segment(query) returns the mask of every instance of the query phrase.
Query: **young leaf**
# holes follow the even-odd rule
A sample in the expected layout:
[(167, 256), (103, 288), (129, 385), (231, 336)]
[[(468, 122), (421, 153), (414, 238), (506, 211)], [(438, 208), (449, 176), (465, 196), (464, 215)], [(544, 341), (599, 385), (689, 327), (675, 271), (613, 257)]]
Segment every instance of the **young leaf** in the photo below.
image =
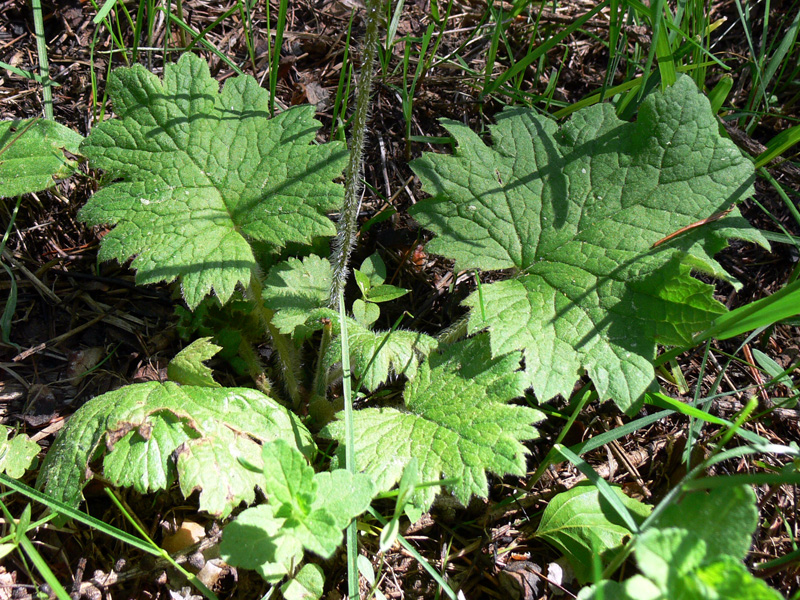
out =
[(673, 600), (664, 598), (659, 588), (648, 579), (639, 575), (635, 575), (623, 583), (609, 580), (604, 580), (593, 586), (582, 588), (577, 596), (578, 600)]
[(287, 517), (275, 517), (276, 508), (268, 504), (263, 504), (243, 511), (225, 528), (220, 546), (220, 553), (224, 561), (233, 566), (254, 570), (268, 582), (277, 583), (293, 570), (303, 557), (303, 546), (299, 539), (285, 526)]
[(281, 586), (281, 593), (285, 600), (317, 600), (322, 597), (325, 579), (323, 569), (317, 564), (310, 563), (303, 566), (294, 578)]
[(359, 554), (356, 561), (358, 570), (370, 586), (374, 585), (375, 580), (375, 576), (373, 568), (371, 563), (367, 557), (363, 555)]
[(637, 539), (635, 552), (639, 569), (643, 575), (636, 575), (621, 584), (605, 580), (590, 588), (584, 588), (578, 596), (579, 600), (642, 600), (708, 599), (715, 598), (729, 600), (779, 600), (783, 597), (761, 580), (750, 574), (742, 563), (730, 556), (723, 555), (720, 560), (709, 561), (704, 540), (695, 538), (694, 529), (670, 528), (660, 529), (654, 528), (647, 531)]
[(64, 150), (74, 155), (79, 154), (79, 146), (83, 138), (77, 133), (55, 121), (42, 119), (0, 121), (0, 197), (11, 197), (26, 193), (35, 192), (52, 187), (55, 179), (66, 177), (72, 173), (76, 165), (76, 160), (66, 157)]
[(380, 308), (375, 304), (371, 302), (365, 302), (360, 299), (356, 299), (353, 304), (352, 309), (354, 319), (363, 327), (367, 328), (376, 322), (380, 315)]
[(672, 583), (679, 579), (692, 574), (703, 564), (706, 554), (706, 546), (704, 541), (696, 538), (692, 532), (686, 529), (675, 528), (649, 529), (637, 539), (635, 551), (638, 565), (642, 573), (650, 579), (661, 589), (666, 592)]
[(752, 575), (742, 563), (730, 557), (724, 557), (718, 561), (700, 568), (695, 576), (705, 589), (704, 598), (712, 597), (711, 590), (715, 593), (717, 598), (728, 600), (783, 600), (783, 596), (777, 591), (771, 588), (762, 580)]
[(177, 354), (168, 364), (167, 373), (169, 379), (183, 385), (192, 385), (214, 387), (222, 387), (213, 378), (213, 371), (202, 362), (210, 359), (218, 353), (223, 348), (211, 342), (212, 337), (204, 337), (196, 340)]
[(311, 255), (301, 260), (291, 258), (273, 267), (265, 281), (262, 296), (266, 306), (275, 312), (272, 322), (284, 335), (291, 335), (301, 342), (322, 326), (318, 319), (324, 317), (335, 318), (336, 312), (326, 309), (332, 280), (330, 264), (328, 260), (315, 255)]
[(372, 287), (365, 296), (367, 300), (377, 303), (387, 302), (406, 295), (409, 291), (403, 288), (385, 284)]
[(237, 458), (261, 466), (261, 443), (281, 438), (308, 453), (314, 452), (312, 438), (300, 421), (275, 401), (252, 389), (180, 386), (172, 382), (149, 382), (129, 386), (98, 396), (79, 409), (60, 433), (46, 457), (39, 474), (38, 484), (58, 500), (75, 507), (79, 504), (88, 466), (105, 449), (104, 472), (113, 485), (132, 485), (141, 493), (165, 488), (176, 477), (185, 496), (200, 490), (200, 508), (210, 513), (225, 516), (242, 501), (249, 503), (254, 500), (254, 486), (264, 486), (263, 476), (244, 467)]
[[(403, 374), (412, 379), (416, 376), (419, 364), (438, 344), (435, 339), (422, 333), (404, 330), (386, 331), (372, 331), (354, 320), (348, 320), (348, 338), (352, 373), (366, 389), (372, 391), (389, 379), (390, 374), (398, 375)], [(337, 338), (331, 343), (322, 363), (326, 369), (341, 361), (341, 346)]]
[(650, 529), (637, 540), (636, 553), (637, 563), (642, 574), (651, 580), (662, 592), (661, 598), (668, 600), (676, 598), (721, 598), (733, 600), (778, 600), (782, 596), (748, 572), (744, 565), (733, 557), (724, 555), (718, 560), (707, 554), (705, 541), (696, 537), (693, 530), (677, 528)]
[(406, 507), (410, 506), (409, 501), (415, 490), (418, 483), (418, 467), (416, 458), (412, 458), (409, 462), (404, 471), (399, 483), (395, 506), (393, 515), (388, 524), (384, 526), (379, 539), (379, 552), (387, 552), (394, 544), (399, 533), (399, 519)]
[(357, 269), (354, 269), (353, 272), (354, 278), (360, 291), (363, 296), (367, 296), (372, 286), (369, 277), (364, 273)]
[(107, 86), (118, 117), (95, 127), (80, 148), (96, 168), (105, 169), (116, 182), (97, 192), (79, 214), (87, 223), (118, 225), (103, 241), (99, 258), (123, 261), (133, 256), (139, 284), (180, 279), (185, 300), (192, 309), (212, 290), (225, 303), (239, 282), (247, 285), (257, 265), (249, 240), (280, 247), (290, 241), (307, 242), (314, 236), (335, 235), (335, 227), (325, 214), (342, 204), (342, 187), (331, 181), (342, 173), (347, 153), (342, 143), (312, 145), (319, 123), (313, 119), (313, 106), (293, 108), (269, 120), (269, 94), (250, 75), (227, 79), (221, 93), (204, 60), (185, 52), (177, 63), (165, 65), (163, 82), (140, 65), (114, 70)]
[[(544, 511), (536, 535), (560, 549), (569, 560), (579, 580), (583, 582), (591, 579), (593, 554), (599, 553), (605, 563), (631, 534), (614, 511), (609, 507), (594, 485), (581, 484), (554, 497)], [(618, 487), (611, 487), (634, 516), (643, 521), (650, 512), (650, 507), (625, 495)]]
[(491, 132), (495, 145), (490, 148), (465, 126), (454, 121), (442, 122), (459, 144), (455, 156), (426, 154), (411, 165), (432, 197), (415, 205), (410, 212), (437, 236), (427, 248), (456, 260), (456, 269), (516, 269), (516, 278), (484, 286), (465, 301), (472, 309), (469, 331), (490, 330), (493, 356), (523, 349), (530, 382), (541, 401), (570, 392), (581, 370), (586, 369), (601, 399), (612, 398), (622, 409), (633, 410), (654, 378), (652, 361), (657, 343), (682, 345), (726, 309), (712, 298), (713, 288), (690, 277), (690, 268), (721, 272), (711, 257), (734, 236), (767, 242), (744, 224), (736, 209), (707, 232), (697, 226), (669, 236), (730, 207), (753, 192), (754, 167), (730, 141), (719, 136), (718, 125), (708, 103), (688, 76), (683, 76), (662, 94), (653, 94), (643, 102), (636, 123), (621, 122), (609, 103), (580, 110), (559, 129), (551, 120), (530, 110), (516, 108), (503, 110)]
[(383, 284), (387, 276), (387, 271), (386, 266), (380, 255), (376, 252), (369, 256), (362, 264), (359, 271), (365, 275), (370, 283), (370, 287)]
[(691, 530), (693, 537), (704, 540), (706, 547), (706, 560), (715, 560), (727, 555), (741, 561), (745, 558), (752, 542), (752, 536), (756, 529), (758, 521), (758, 514), (755, 494), (749, 485), (715, 489), (707, 493), (703, 491), (689, 493), (677, 504), (670, 505), (662, 514), (658, 521), (659, 528), (679, 527)]
[(354, 475), (343, 469), (334, 469), (336, 470), (316, 474), (315, 479), (317, 490), (316, 498), (312, 504), (313, 509), (325, 509), (329, 511), (340, 529), (344, 529), (352, 519), (364, 512), (371, 502), (374, 491), (374, 486), (369, 478), (361, 474)]
[(0, 425), (0, 473), (4, 472), (10, 477), (14, 479), (18, 479), (22, 477), (27, 470), (31, 468), (40, 450), (39, 445), (24, 434), (17, 434), (9, 440), (9, 430), (5, 425)]
[(269, 581), (274, 581), (290, 571), (302, 556), (303, 548), (326, 558), (330, 558), (341, 543), (343, 530), (351, 520), (366, 509), (372, 498), (374, 485), (364, 474), (353, 475), (343, 469), (317, 475), (297, 450), (283, 440), (278, 440), (263, 447), (264, 483), (262, 487), (270, 504), (246, 510), (225, 529), (221, 546), (222, 555), (228, 564), (256, 569)]
[[(538, 434), (532, 424), (545, 418), (539, 411), (527, 407), (508, 405), (509, 400), (521, 396), (525, 388), (524, 375), (518, 370), (520, 353), (492, 359), (486, 335), (453, 345), (440, 355), (433, 355), (421, 365), (415, 378), (407, 384), (405, 392), (405, 409), (369, 408), (354, 412), (355, 450), (359, 467), (375, 481), (378, 491), (388, 490), (399, 481), (406, 467), (413, 459), (417, 460), (420, 481), (431, 482), (446, 478), (459, 478), (458, 482), (450, 487), (458, 501), (466, 503), (473, 494), (484, 497), (488, 494), (487, 471), (501, 475), (525, 473), (527, 451), (520, 441), (536, 438)], [(414, 492), (413, 502), (428, 508), (431, 504), (439, 488), (427, 487)], [(340, 419), (324, 428), (321, 434), (344, 443), (344, 423)]]

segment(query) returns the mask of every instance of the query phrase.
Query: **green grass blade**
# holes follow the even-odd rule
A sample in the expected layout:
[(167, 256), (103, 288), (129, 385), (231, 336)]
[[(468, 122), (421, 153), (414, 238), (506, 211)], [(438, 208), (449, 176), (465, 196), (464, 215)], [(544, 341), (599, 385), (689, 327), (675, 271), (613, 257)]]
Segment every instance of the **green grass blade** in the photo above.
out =
[(553, 115), (556, 119), (561, 119), (582, 108), (593, 105), (601, 101), (605, 98), (611, 98), (623, 92), (635, 89), (642, 83), (642, 77), (640, 76), (616, 86), (606, 89), (604, 95), (602, 92), (593, 94), (584, 98), (583, 99), (557, 111)]
[[(734, 428), (734, 423), (722, 418), (713, 415), (696, 407), (683, 403), (659, 392), (647, 395), (646, 403), (655, 406), (668, 409), (671, 412), (676, 412), (685, 416), (723, 427), (730, 428)], [(748, 430), (739, 429), (735, 432), (748, 442), (762, 444), (767, 443), (766, 439)]]
[(112, 9), (116, 6), (117, 0), (106, 0), (95, 16), (92, 20), (93, 24), (97, 25), (103, 21), (110, 13)]
[[(451, 600), (458, 600), (457, 594), (437, 571), (433, 566), (428, 563), (425, 559), (402, 535), (398, 535), (397, 540), (403, 547), (423, 568), (442, 589)], [(371, 507), (367, 511), (384, 526), (388, 524), (387, 520), (383, 518), (380, 514)]]
[(550, 38), (520, 60), (511, 68), (487, 86), (484, 91), (484, 95), (489, 95), (493, 93), (501, 86), (524, 70), (541, 56), (561, 42), (568, 36), (583, 26), (588, 20), (601, 11), (606, 8), (610, 0), (605, 0), (577, 19), (567, 27)]
[[(223, 53), (219, 50), (210, 42), (201, 36), (200, 41), (201, 45), (210, 51), (230, 67), (233, 71), (239, 75), (244, 75), (244, 72)], [(199, 33), (181, 20), (178, 16), (167, 13), (169, 23), (174, 23), (179, 26), (179, 31), (183, 33), (188, 33), (195, 37), (199, 37)], [(164, 10), (162, 7), (158, 10)]]
[(275, 45), (273, 51), (272, 61), (270, 65), (269, 81), (270, 101), (270, 114), (274, 116), (274, 108), (277, 86), (277, 79), (280, 61), (280, 57), (286, 21), (286, 17), (288, 6), (288, 0), (280, 0), (278, 18), (276, 29)]
[(138, 531), (140, 535), (156, 549), (159, 550), (160, 556), (166, 560), (206, 597), (210, 600), (218, 600), (217, 596), (200, 581), (196, 576), (185, 569), (173, 559), (167, 551), (157, 546), (140, 525), (129, 513), (125, 507), (116, 496), (110, 488), (105, 488), (105, 491), (122, 514), (134, 528)]
[(490, 8), (495, 26), (493, 31), (489, 48), (485, 62), (484, 87), (483, 95), (487, 94), (491, 84), (491, 79), (494, 67), (500, 40), (500, 35), (503, 26), (502, 21), (502, 8), (497, 11), (490, 5)]
[(29, 503), (14, 526), (14, 519), (5, 504), (0, 500), (0, 509), (11, 526), (13, 533), (12, 547), (16, 545), (21, 548), (31, 561), (36, 569), (45, 580), (55, 595), (61, 600), (71, 600), (70, 598), (47, 564), (26, 535), (30, 522), (31, 507)]
[(654, 26), (654, 36), (656, 40), (655, 50), (655, 54), (658, 61), (658, 67), (661, 75), (662, 89), (673, 85), (677, 79), (675, 64), (672, 50), (669, 39), (668, 29), (664, 24), (663, 16), (657, 20), (658, 27), (656, 32)]
[(187, 46), (184, 51), (187, 52), (191, 51), (197, 43), (205, 39), (205, 35), (212, 30), (222, 21), (239, 10), (238, 4), (231, 8), (222, 14), (216, 19), (193, 37), (192, 41)]
[(405, 4), (405, 0), (399, 0), (397, 3), (387, 30), (385, 48), (387, 54), (390, 54), (396, 35), (397, 30), (402, 13)]
[[(43, 78), (40, 74), (13, 66), (0, 60), (0, 68), (5, 69), (19, 76), (36, 81), (36, 82), (41, 83), (50, 79), (46, 77)], [(61, 85), (50, 80), (51, 87), (61, 87)]]
[[(345, 454), (346, 469), (352, 474), (356, 474), (353, 415), (351, 380), (351, 371), (348, 335), (343, 292), (340, 288), (338, 296), (338, 302), (342, 359), (343, 384), (343, 391), (346, 439)], [(346, 543), (348, 574), (348, 594), (350, 598), (360, 598), (357, 562), (357, 526), (355, 518), (349, 524), (346, 531)]]
[(768, 473), (734, 474), (721, 476), (700, 478), (685, 483), (682, 487), (683, 491), (705, 490), (734, 487), (744, 485), (755, 485), (759, 486), (764, 485), (774, 486), (789, 485), (796, 485), (800, 484), (800, 472), (795, 471), (790, 473)]
[(778, 69), (783, 63), (790, 51), (794, 50), (800, 28), (800, 11), (797, 11), (793, 20), (788, 29), (782, 33), (782, 37), (781, 42), (770, 59), (764, 71), (763, 78), (763, 85), (766, 87), (772, 80)]
[[(758, 169), (758, 173), (774, 188), (790, 213), (798, 224), (800, 224), (800, 211), (781, 185), (772, 176), (767, 169), (763, 168)], [(762, 209), (768, 214), (784, 233), (788, 235), (788, 231), (783, 226), (779, 220), (775, 218), (767, 211), (762, 206)]]
[(755, 168), (763, 167), (792, 147), (800, 142), (800, 125), (796, 125), (779, 133), (766, 143), (767, 149), (756, 157), (755, 162)]
[(608, 483), (593, 469), (591, 465), (579, 456), (561, 444), (555, 444), (553, 447), (555, 451), (559, 453), (567, 460), (572, 463), (597, 487), (599, 492), (622, 520), (627, 528), (632, 532), (636, 533), (639, 531), (639, 527), (628, 509), (622, 502), (617, 494), (613, 491)]
[(50, 588), (59, 600), (71, 600), (70, 596), (55, 576), (45, 560), (37, 550), (31, 541), (23, 534), (20, 540), (20, 545), (33, 564), (36, 569), (50, 587)]
[(758, 328), (769, 326), (781, 320), (800, 314), (800, 281), (795, 281), (785, 286), (777, 292), (766, 298), (761, 299), (722, 315), (713, 321), (710, 327), (696, 336), (693, 341), (694, 345), (712, 338), (724, 340)]
[(715, 114), (719, 113), (733, 86), (733, 78), (729, 75), (724, 75), (711, 91), (709, 92), (708, 96), (711, 103), (712, 112)]
[(52, 120), (54, 118), (53, 107), (52, 90), (49, 75), (49, 67), (44, 29), (44, 24), (42, 11), (41, 0), (32, 0), (32, 5), (34, 21), (34, 26), (37, 48), (40, 75), (42, 79), (42, 94), (45, 118)]
[(3, 473), (0, 473), (0, 483), (21, 494), (48, 507), (53, 511), (82, 523), (101, 532), (111, 536), (144, 552), (157, 556), (161, 556), (160, 552), (144, 541), (124, 531), (103, 522), (80, 511), (74, 509), (48, 496), (37, 490), (9, 477)]
[(344, 123), (346, 114), (347, 104), (346, 100), (348, 96), (351, 71), (351, 66), (349, 60), (349, 52), (353, 21), (355, 16), (355, 12), (353, 9), (349, 20), (342, 58), (342, 64), (335, 96), (331, 127), (331, 139), (337, 139), (337, 131), (339, 131), (339, 123)]

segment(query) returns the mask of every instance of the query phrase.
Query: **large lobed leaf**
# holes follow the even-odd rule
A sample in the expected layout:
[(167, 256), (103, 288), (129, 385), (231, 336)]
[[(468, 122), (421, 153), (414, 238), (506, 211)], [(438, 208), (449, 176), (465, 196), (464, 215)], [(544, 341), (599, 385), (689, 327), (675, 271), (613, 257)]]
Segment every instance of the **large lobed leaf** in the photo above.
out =
[[(347, 330), (352, 374), (356, 380), (369, 391), (373, 391), (388, 380), (391, 375), (404, 375), (410, 380), (416, 376), (421, 361), (435, 349), (438, 343), (435, 339), (423, 333), (399, 329), (392, 331), (373, 331), (354, 320), (347, 319)], [(329, 369), (342, 360), (340, 333), (332, 341), (323, 359), (324, 368)]]
[(176, 64), (166, 64), (163, 82), (139, 65), (113, 71), (107, 87), (118, 117), (96, 126), (80, 148), (95, 167), (105, 170), (118, 181), (100, 190), (81, 211), (81, 218), (91, 224), (117, 224), (116, 228), (104, 238), (100, 258), (123, 261), (133, 256), (139, 284), (182, 279), (184, 297), (192, 309), (213, 289), (223, 302), (230, 298), (238, 281), (247, 284), (257, 264), (249, 240), (279, 247), (291, 241), (308, 242), (315, 236), (335, 234), (335, 227), (325, 214), (341, 205), (342, 187), (331, 181), (342, 173), (347, 153), (343, 144), (312, 145), (319, 123), (314, 118), (314, 107), (295, 107), (269, 120), (269, 95), (250, 75), (228, 79), (220, 94), (218, 82), (211, 78), (206, 62), (191, 54), (184, 54)]
[(747, 197), (753, 191), (754, 167), (731, 142), (719, 136), (717, 123), (707, 101), (685, 75), (663, 94), (647, 97), (634, 124), (618, 120), (611, 105), (602, 104), (579, 111), (560, 128), (551, 120), (528, 109), (506, 109), (491, 129), (494, 145), (490, 148), (465, 126), (453, 121), (443, 121), (458, 145), (454, 156), (426, 154), (411, 165), (432, 197), (415, 205), (411, 211), (420, 223), (438, 235), (428, 246), (430, 251), (455, 259), (457, 269), (515, 269), (515, 278), (484, 286), (465, 301), (472, 308), (469, 331), (490, 330), (493, 356), (523, 349), (530, 382), (541, 402), (569, 391), (584, 368), (602, 399), (613, 398), (623, 409), (633, 410), (654, 378), (652, 363), (657, 343), (680, 345), (726, 309), (712, 298), (713, 288), (690, 277), (690, 269), (700, 269), (721, 277), (725, 270), (711, 258), (734, 236), (767, 244), (741, 217), (736, 209), (711, 227), (691, 229), (656, 247), (654, 243)]
[(275, 401), (253, 389), (180, 386), (171, 382), (148, 382), (128, 386), (96, 397), (76, 412), (54, 442), (39, 473), (38, 483), (49, 494), (73, 507), (79, 504), (89, 465), (104, 449), (106, 453), (103, 461), (104, 475), (115, 485), (132, 486), (141, 493), (164, 489), (177, 478), (184, 496), (200, 490), (200, 508), (212, 514), (226, 515), (242, 501), (250, 503), (254, 500), (254, 486), (264, 487), (263, 475), (245, 468), (239, 458), (257, 466), (261, 466), (261, 443), (281, 439), (309, 454), (314, 449), (310, 434), (298, 419)]
[[(516, 353), (497, 358), (491, 358), (486, 335), (453, 345), (442, 354), (434, 354), (421, 364), (415, 378), (406, 385), (404, 409), (386, 408), (367, 408), (354, 412), (355, 452), (358, 468), (372, 477), (379, 491), (387, 490), (400, 480), (405, 468), (413, 459), (417, 460), (420, 481), (434, 482), (444, 478), (456, 478), (458, 482), (448, 487), (460, 502), (466, 503), (472, 494), (484, 497), (488, 494), (487, 471), (500, 475), (525, 473), (527, 451), (520, 441), (538, 438), (537, 430), (531, 424), (543, 420), (543, 414), (529, 407), (509, 405), (509, 401), (522, 395), (525, 385), (523, 373), (518, 370), (520, 355)], [(426, 486), (415, 493), (414, 502), (425, 507), (430, 506), (439, 488)], [(323, 429), (322, 434), (336, 438), (343, 445), (345, 437), (343, 421), (336, 421)]]
[[(322, 359), (326, 371), (341, 362), (340, 326), (337, 312), (327, 307), (332, 278), (329, 261), (311, 254), (302, 260), (291, 258), (273, 267), (265, 280), (262, 296), (267, 307), (275, 312), (271, 322), (284, 334), (293, 336), (296, 341), (302, 341), (321, 328), (326, 320), (331, 322), (334, 337)], [(393, 331), (374, 331), (352, 319), (347, 319), (347, 327), (353, 376), (367, 389), (372, 391), (388, 380), (391, 375), (404, 375), (411, 380), (416, 374), (420, 361), (434, 350), (437, 344), (436, 340), (424, 334), (400, 329)]]
[(54, 121), (37, 119), (15, 120), (0, 122), (0, 197), (8, 197), (43, 190), (53, 186), (55, 179), (65, 177), (71, 174), (75, 168), (77, 162), (64, 151), (76, 156), (83, 136)]
[(335, 319), (339, 313), (328, 308), (328, 302), (332, 280), (331, 268), (329, 260), (311, 254), (303, 259), (291, 258), (274, 266), (270, 271), (264, 283), (262, 296), (266, 306), (275, 312), (272, 322), (283, 334), (290, 335), (300, 343), (322, 327), (321, 318)]

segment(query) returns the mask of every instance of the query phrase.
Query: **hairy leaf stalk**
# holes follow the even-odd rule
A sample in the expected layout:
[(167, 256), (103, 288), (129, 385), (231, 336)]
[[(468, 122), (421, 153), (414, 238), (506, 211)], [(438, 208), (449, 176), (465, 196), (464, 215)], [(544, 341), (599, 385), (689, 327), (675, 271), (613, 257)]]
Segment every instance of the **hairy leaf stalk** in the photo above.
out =
[(337, 227), (337, 236), (334, 241), (332, 260), (333, 281), (329, 301), (331, 307), (338, 308), (339, 298), (343, 293), (348, 275), (348, 265), (351, 253), (357, 237), (357, 219), (360, 207), (361, 184), (366, 125), (370, 102), (370, 95), (374, 69), (373, 65), (378, 43), (378, 26), (380, 18), (380, 0), (368, 0), (366, 4), (366, 29), (364, 46), (364, 58), (358, 81), (355, 112), (353, 118), (353, 125), (349, 148), (349, 160), (345, 174), (345, 195)]
[(261, 283), (254, 274), (249, 287), (249, 293), (256, 306), (257, 313), (271, 338), (273, 348), (278, 356), (287, 393), (289, 394), (293, 408), (298, 409), (302, 400), (301, 388), (298, 375), (300, 371), (300, 362), (297, 350), (293, 343), (272, 324), (273, 311), (264, 306), (261, 293)]

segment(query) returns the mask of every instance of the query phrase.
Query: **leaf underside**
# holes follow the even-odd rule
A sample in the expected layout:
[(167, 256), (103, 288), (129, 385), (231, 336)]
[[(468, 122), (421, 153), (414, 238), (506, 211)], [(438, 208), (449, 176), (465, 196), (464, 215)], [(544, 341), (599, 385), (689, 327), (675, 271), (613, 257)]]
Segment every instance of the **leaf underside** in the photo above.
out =
[(140, 494), (164, 489), (177, 479), (185, 497), (199, 489), (200, 509), (223, 517), (242, 501), (250, 503), (254, 500), (254, 486), (263, 487), (263, 476), (244, 467), (239, 458), (257, 466), (261, 466), (261, 443), (281, 439), (307, 453), (314, 451), (311, 436), (300, 421), (275, 401), (253, 389), (180, 386), (174, 383), (147, 382), (132, 385), (98, 396), (75, 413), (53, 444), (40, 471), (38, 483), (45, 491), (66, 504), (77, 507), (90, 463), (104, 451), (103, 466), (104, 474), (112, 484), (133, 486)]
[[(520, 441), (538, 438), (537, 430), (531, 424), (542, 420), (544, 416), (533, 408), (506, 404), (512, 399), (521, 396), (525, 387), (524, 374), (518, 370), (520, 357), (519, 352), (495, 359), (490, 356), (488, 340), (483, 335), (452, 346), (442, 354), (434, 354), (421, 364), (415, 378), (405, 386), (405, 408), (367, 408), (354, 412), (355, 448), (359, 468), (374, 480), (378, 491), (390, 490), (400, 479), (406, 466), (416, 457), (421, 482), (434, 482), (446, 478), (457, 478), (458, 482), (448, 487), (462, 504), (466, 504), (472, 494), (486, 498), (488, 491), (487, 471), (500, 475), (525, 473), (527, 451)], [(414, 504), (429, 508), (438, 490), (436, 486), (416, 490)], [(321, 434), (336, 438), (343, 445), (345, 433), (342, 421), (337, 421), (324, 428)]]
[(494, 357), (515, 350), (524, 351), (528, 379), (541, 402), (569, 392), (584, 369), (602, 399), (611, 398), (624, 410), (634, 410), (654, 377), (652, 363), (657, 343), (680, 346), (726, 309), (712, 298), (713, 288), (689, 276), (692, 268), (725, 277), (724, 269), (712, 258), (733, 236), (769, 245), (735, 210), (712, 226), (691, 229), (654, 248), (656, 242), (747, 197), (753, 192), (754, 168), (733, 143), (720, 137), (714, 115), (690, 78), (683, 76), (663, 94), (647, 97), (634, 124), (619, 120), (609, 103), (580, 110), (560, 128), (551, 120), (526, 109), (505, 109), (491, 129), (494, 144), (490, 147), (466, 127), (454, 121), (442, 121), (457, 143), (455, 155), (426, 154), (411, 165), (432, 197), (416, 204), (410, 211), (422, 226), (438, 234), (427, 249), (456, 260), (456, 269), (516, 270), (513, 279), (484, 285), (464, 302), (471, 308), (469, 332), (489, 329)]
[(250, 75), (227, 79), (221, 93), (204, 60), (185, 53), (176, 64), (166, 64), (163, 82), (139, 65), (114, 70), (107, 86), (117, 117), (94, 128), (80, 148), (94, 167), (106, 170), (116, 182), (98, 191), (79, 214), (86, 223), (118, 225), (103, 241), (99, 258), (123, 261), (133, 256), (139, 284), (180, 279), (186, 303), (193, 309), (212, 289), (223, 302), (228, 301), (238, 282), (247, 285), (257, 263), (250, 245), (251, 241), (279, 248), (289, 242), (309, 242), (314, 236), (333, 235), (336, 228), (325, 214), (341, 205), (342, 187), (331, 181), (342, 173), (347, 153), (343, 143), (312, 145), (319, 126), (311, 106), (296, 107), (269, 119), (269, 95)]

